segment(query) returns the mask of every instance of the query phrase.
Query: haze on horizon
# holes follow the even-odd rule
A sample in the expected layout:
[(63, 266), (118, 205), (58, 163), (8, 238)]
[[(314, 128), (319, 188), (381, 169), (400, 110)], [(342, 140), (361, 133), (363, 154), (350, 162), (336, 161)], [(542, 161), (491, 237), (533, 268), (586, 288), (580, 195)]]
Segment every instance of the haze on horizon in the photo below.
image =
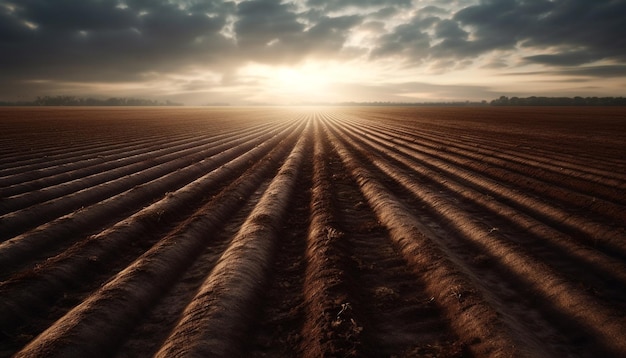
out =
[(248, 1), (176, 0), (0, 0), (0, 100), (30, 100), (39, 95), (112, 96), (172, 100), (191, 105), (224, 102), (235, 104), (367, 101), (417, 102), (492, 99), (501, 96), (626, 96), (626, 0), (395, 0), (252, 0)]

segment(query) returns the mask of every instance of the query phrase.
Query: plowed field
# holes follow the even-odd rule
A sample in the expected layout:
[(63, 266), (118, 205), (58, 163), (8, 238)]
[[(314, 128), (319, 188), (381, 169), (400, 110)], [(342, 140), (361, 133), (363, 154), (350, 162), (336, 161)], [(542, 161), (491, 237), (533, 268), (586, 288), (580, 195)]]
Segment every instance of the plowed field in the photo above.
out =
[(626, 110), (606, 108), (265, 108), (168, 109), (162, 108), (101, 109), (53, 109), (22, 108), (0, 109), (0, 356), (35, 357), (101, 357), (184, 356), (261, 357), (380, 356), (573, 357), (626, 356)]

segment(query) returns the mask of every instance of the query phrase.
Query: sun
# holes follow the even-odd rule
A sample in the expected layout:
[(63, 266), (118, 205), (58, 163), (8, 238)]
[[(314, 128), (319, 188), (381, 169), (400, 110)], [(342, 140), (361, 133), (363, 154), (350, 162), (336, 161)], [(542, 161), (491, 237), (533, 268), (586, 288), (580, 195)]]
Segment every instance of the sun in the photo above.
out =
[(337, 97), (337, 93), (333, 86), (338, 83), (334, 71), (319, 64), (309, 63), (295, 66), (274, 66), (258, 64), (249, 64), (240, 70), (240, 75), (250, 83), (259, 87), (255, 96), (256, 100), (282, 104), (290, 104), (324, 102), (333, 102)]
[(329, 82), (323, 73), (310, 70), (312, 69), (300, 68), (280, 67), (275, 70), (274, 79), (275, 86), (291, 92), (294, 91), (302, 93), (316, 93), (328, 87)]

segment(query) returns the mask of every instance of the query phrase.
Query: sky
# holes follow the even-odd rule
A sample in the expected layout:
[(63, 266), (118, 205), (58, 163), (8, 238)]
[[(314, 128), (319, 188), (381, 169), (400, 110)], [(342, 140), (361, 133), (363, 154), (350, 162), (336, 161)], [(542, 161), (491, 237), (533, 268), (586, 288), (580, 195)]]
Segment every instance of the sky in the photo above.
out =
[(222, 103), (237, 104), (296, 104), (320, 102), (357, 102), (388, 101), (397, 102), (486, 101), (503, 96), (626, 96), (626, 0), (253, 0), (247, 1), (177, 0), (0, 0), (0, 100), (31, 100), (38, 96), (72, 95), (82, 97), (129, 97), (176, 101), (191, 105)]

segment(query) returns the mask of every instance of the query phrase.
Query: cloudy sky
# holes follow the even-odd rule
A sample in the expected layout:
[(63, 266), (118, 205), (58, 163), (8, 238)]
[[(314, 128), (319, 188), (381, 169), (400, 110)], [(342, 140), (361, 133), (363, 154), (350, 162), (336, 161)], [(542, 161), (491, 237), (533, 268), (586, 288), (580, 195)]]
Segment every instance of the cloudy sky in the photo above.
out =
[(238, 104), (361, 101), (413, 101), (488, 100), (501, 96), (626, 96), (626, 0), (257, 0), (243, 1), (183, 0), (0, 0), (0, 100), (32, 99), (39, 95), (67, 95), (107, 97), (120, 96), (173, 100), (192, 105), (220, 102)]

